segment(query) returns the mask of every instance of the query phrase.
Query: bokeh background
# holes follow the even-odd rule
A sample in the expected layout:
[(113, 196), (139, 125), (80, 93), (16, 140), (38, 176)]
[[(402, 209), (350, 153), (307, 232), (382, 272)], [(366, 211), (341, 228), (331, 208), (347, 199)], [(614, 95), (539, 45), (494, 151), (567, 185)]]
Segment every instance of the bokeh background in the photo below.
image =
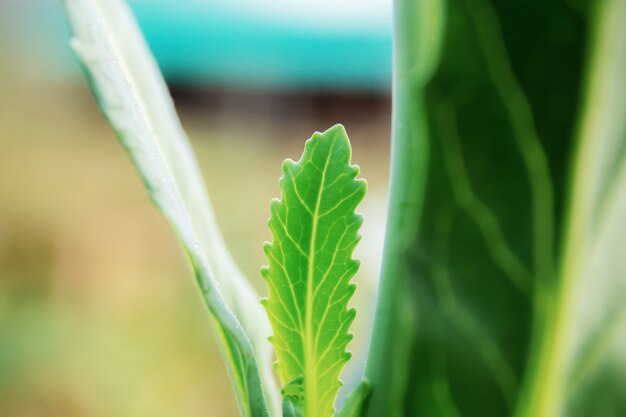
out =
[[(168, 224), (150, 203), (137, 174), (100, 113), (68, 48), (69, 33), (60, 2), (37, 0), (1, 0), (0, 5), (0, 417), (123, 417), (198, 416), (227, 417), (239, 415), (210, 325), (190, 271)], [(345, 124), (354, 146), (353, 162), (359, 164), (370, 189), (359, 211), (364, 214), (363, 239), (356, 252), (363, 265), (355, 281), (360, 285), (353, 302), (359, 311), (353, 330), (356, 336), (350, 347), (356, 355), (344, 374), (347, 389), (355, 384), (361, 372), (369, 334), (384, 229), (390, 113), (391, 2), (387, 0), (305, 1), (130, 0), (131, 5), (166, 76), (185, 127), (197, 153), (220, 226), (233, 255), (260, 294), (266, 293), (258, 270), (265, 262), (261, 244), (271, 236), (266, 226), (269, 200), (279, 195), (278, 179), (283, 158), (299, 158), (306, 138), (339, 122)]]

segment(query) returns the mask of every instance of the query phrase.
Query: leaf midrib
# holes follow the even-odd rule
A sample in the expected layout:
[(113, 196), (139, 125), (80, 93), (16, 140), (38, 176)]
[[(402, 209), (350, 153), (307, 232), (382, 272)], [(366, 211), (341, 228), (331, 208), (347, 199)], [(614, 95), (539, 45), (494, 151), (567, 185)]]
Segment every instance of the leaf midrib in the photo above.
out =
[(322, 173), (315, 209), (312, 214), (312, 229), (309, 249), (307, 279), (307, 284), (305, 316), (305, 379), (305, 387), (306, 417), (314, 417), (318, 415), (317, 404), (317, 364), (315, 359), (313, 330), (313, 322), (312, 315), (314, 296), (313, 283), (316, 246), (315, 244), (317, 235), (318, 218), (321, 202), (325, 187), (326, 175), (330, 159), (336, 142), (334, 140), (329, 150)]

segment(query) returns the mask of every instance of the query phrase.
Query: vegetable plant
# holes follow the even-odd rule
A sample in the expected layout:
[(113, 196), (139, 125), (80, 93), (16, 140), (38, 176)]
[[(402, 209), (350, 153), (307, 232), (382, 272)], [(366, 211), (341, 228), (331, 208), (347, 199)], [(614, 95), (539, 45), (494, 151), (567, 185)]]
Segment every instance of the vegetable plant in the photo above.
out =
[[(486, 0), (395, 0), (392, 159), (388, 220), (374, 327), (362, 380), (337, 412), (334, 407), (341, 370), (350, 357), (346, 350), (355, 311), (347, 308), (359, 263), (351, 258), (362, 218), (354, 213), (366, 190), (351, 159), (348, 135), (340, 124), (310, 137), (300, 161), (285, 160), (280, 181), (282, 196), (269, 205), (273, 241), (265, 246), (269, 266), (261, 270), (270, 294), (263, 304), (231, 258), (220, 235), (192, 151), (179, 122), (165, 84), (127, 6), (120, 0), (63, 0), (73, 31), (73, 48), (101, 108), (137, 168), (152, 199), (172, 225), (191, 264), (221, 345), (243, 417), (298, 416), (310, 417), (485, 416), (541, 417), (626, 415), (626, 232), (626, 0), (497, 2)], [(281, 389), (275, 385), (274, 356)]]

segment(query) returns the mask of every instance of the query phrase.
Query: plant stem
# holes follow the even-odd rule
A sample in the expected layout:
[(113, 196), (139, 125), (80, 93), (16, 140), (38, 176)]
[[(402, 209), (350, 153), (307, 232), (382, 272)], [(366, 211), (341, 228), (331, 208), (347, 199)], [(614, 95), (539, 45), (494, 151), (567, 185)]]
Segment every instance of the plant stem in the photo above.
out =
[(438, 0), (394, 0), (394, 54), (391, 175), (387, 225), (375, 320), (365, 375), (373, 384), (372, 395), (368, 403), (366, 415), (373, 417), (403, 415), (402, 407), (406, 388), (407, 368), (415, 326), (414, 308), (411, 304), (409, 286), (410, 275), (407, 265), (407, 250), (414, 240), (420, 217), (427, 171), (428, 149), (428, 136), (423, 94), (424, 88), (437, 63), (442, 29), (442, 2)]

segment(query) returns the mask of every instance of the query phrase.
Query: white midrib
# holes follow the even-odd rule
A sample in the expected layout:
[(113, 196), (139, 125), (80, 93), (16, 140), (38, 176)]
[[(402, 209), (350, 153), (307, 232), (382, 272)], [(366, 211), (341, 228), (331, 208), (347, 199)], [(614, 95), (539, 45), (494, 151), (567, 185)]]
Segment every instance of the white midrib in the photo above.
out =
[(318, 417), (318, 399), (317, 360), (314, 346), (313, 323), (313, 297), (314, 291), (313, 284), (316, 246), (315, 246), (318, 222), (318, 216), (325, 184), (326, 172), (335, 143), (334, 141), (329, 152), (322, 173), (315, 209), (312, 216), (312, 231), (309, 249), (307, 279), (307, 287), (305, 317), (305, 373), (304, 377), (305, 393), (305, 417)]

